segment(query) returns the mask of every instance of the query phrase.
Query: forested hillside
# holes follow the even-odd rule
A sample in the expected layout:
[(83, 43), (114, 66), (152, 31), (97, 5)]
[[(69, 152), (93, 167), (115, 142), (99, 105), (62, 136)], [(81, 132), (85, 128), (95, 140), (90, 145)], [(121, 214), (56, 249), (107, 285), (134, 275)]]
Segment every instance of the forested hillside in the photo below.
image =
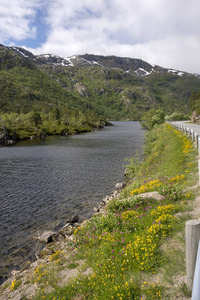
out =
[(192, 114), (189, 100), (192, 93), (198, 94), (200, 90), (200, 75), (192, 74), (150, 65), (142, 60), (110, 56), (106, 57), (87, 54), (74, 56), (69, 58), (63, 58), (49, 54), (36, 56), (21, 48), (0, 46), (0, 125), (6, 126), (16, 134), (16, 130), (26, 131), (33, 126), (33, 136), (35, 132), (51, 134), (67, 132), (91, 130), (92, 126), (97, 127), (106, 119), (113, 120), (140, 120), (145, 113), (152, 109), (161, 109), (167, 114), (177, 113)]

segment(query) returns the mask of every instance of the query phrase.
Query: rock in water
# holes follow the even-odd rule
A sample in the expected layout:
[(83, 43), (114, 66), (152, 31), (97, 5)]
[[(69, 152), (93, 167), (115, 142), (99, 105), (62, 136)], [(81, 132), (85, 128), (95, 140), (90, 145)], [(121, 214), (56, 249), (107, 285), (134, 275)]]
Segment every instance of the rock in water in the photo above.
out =
[(78, 215), (76, 215), (72, 216), (68, 221), (67, 219), (66, 223), (74, 224), (73, 223), (79, 222), (79, 218)]

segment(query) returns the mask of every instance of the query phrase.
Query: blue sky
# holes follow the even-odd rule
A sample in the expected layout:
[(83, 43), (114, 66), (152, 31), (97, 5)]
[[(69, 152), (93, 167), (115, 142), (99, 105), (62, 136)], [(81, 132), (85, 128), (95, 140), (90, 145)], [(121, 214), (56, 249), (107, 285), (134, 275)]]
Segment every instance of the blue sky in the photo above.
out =
[(199, 58), (200, 42), (200, 20), (199, 16), (200, 6), (200, 0), (94, 0), (1, 0), (0, 5), (0, 43), (10, 46), (16, 46), (23, 47), (35, 54), (41, 54), (50, 53), (64, 57), (68, 57), (77, 54), (82, 54), (89, 53), (101, 55), (114, 55), (126, 57), (139, 58), (144, 60), (152, 64), (156, 64), (165, 67), (200, 74), (200, 62)]
[(35, 49), (39, 48), (41, 45), (45, 43), (48, 37), (48, 31), (49, 27), (46, 23), (44, 19), (45, 17), (45, 11), (38, 9), (35, 16), (31, 21), (30, 19), (30, 23), (29, 27), (32, 28), (36, 28), (36, 32), (34, 37), (31, 36), (31, 37), (18, 40), (17, 39), (16, 41), (14, 36), (12, 39), (8, 41), (17, 45), (28, 47)]

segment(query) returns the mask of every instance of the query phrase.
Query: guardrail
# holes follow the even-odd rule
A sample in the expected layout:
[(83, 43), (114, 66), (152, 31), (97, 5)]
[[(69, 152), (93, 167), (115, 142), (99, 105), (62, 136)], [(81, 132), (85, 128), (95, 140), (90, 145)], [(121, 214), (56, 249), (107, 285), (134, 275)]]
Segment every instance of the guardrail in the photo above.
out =
[[(187, 286), (190, 291), (192, 291), (192, 300), (200, 300), (200, 286), (199, 282), (200, 278), (200, 226), (200, 220), (190, 220), (186, 222), (186, 264), (187, 282)], [(198, 151), (199, 157), (198, 155), (199, 185), (200, 183), (200, 136), (192, 129), (186, 126), (181, 125), (174, 122), (168, 122), (171, 126), (178, 128), (179, 130), (184, 132), (187, 136), (191, 138), (194, 144)]]
[(189, 138), (190, 136), (193, 142), (194, 142), (195, 146), (198, 150), (199, 155), (200, 153), (200, 136), (192, 129), (186, 126), (184, 126), (174, 122), (167, 122), (174, 127), (178, 128), (181, 131), (185, 132), (185, 133)]

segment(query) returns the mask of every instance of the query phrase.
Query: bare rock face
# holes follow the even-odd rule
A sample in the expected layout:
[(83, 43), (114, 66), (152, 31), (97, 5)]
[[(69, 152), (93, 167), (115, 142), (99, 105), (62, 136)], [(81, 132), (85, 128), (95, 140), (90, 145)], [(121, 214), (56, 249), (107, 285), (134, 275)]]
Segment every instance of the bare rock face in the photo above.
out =
[(191, 122), (193, 123), (200, 124), (200, 114), (199, 116), (195, 110), (192, 114), (191, 118)]
[(88, 97), (89, 95), (86, 87), (82, 85), (81, 86), (78, 82), (75, 86), (77, 90), (80, 94), (80, 95), (84, 97)]

